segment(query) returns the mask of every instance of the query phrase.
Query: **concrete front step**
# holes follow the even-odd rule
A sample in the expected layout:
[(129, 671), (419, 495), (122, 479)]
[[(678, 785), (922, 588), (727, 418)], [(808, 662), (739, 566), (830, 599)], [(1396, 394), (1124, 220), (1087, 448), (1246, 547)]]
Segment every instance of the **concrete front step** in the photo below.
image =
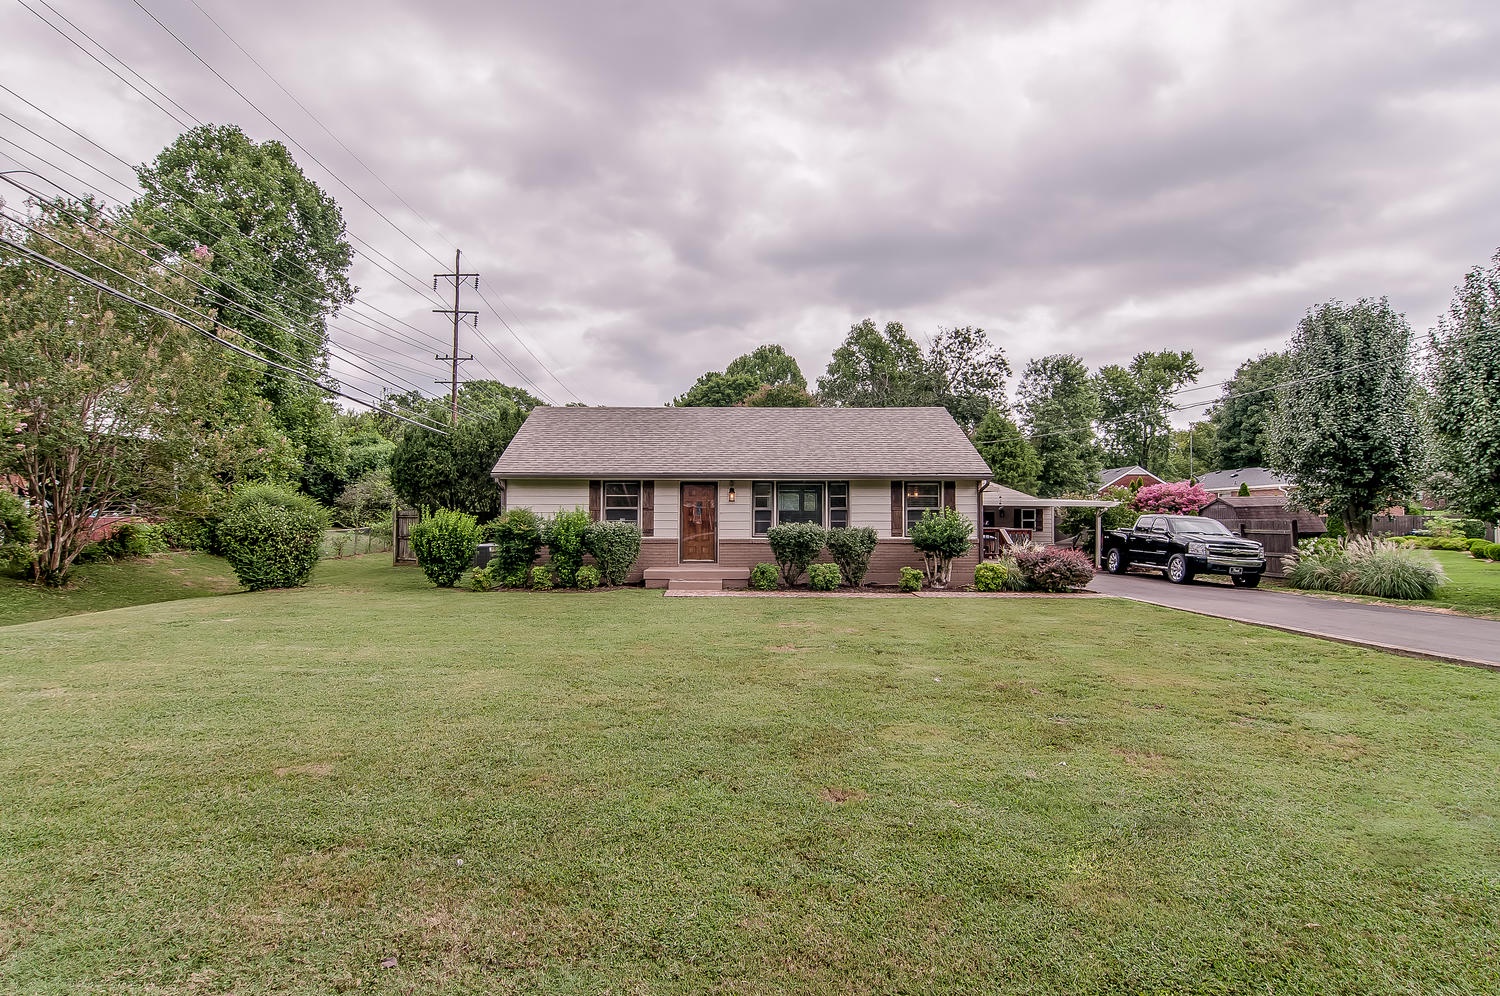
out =
[[(671, 566), (649, 568), (644, 571), (644, 583), (646, 588), (664, 588), (673, 587), (679, 590), (719, 590), (723, 588), (742, 588), (748, 585), (749, 567), (724, 567), (714, 564), (680, 564)], [(683, 589), (677, 586), (687, 582), (708, 582), (712, 587), (696, 589)]]
[(674, 578), (667, 580), (666, 587), (667, 591), (722, 591), (724, 586), (722, 579), (682, 579)]

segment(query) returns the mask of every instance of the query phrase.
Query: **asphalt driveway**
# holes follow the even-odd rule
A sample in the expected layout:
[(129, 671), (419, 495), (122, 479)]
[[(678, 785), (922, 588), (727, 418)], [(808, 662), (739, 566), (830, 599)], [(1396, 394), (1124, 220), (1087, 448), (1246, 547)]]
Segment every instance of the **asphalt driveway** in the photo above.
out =
[(1342, 601), (1260, 589), (1248, 590), (1203, 581), (1180, 586), (1168, 583), (1159, 575), (1112, 575), (1101, 572), (1089, 586), (1089, 590), (1111, 596), (1415, 656), (1426, 657), (1500, 670), (1500, 621), (1395, 606)]

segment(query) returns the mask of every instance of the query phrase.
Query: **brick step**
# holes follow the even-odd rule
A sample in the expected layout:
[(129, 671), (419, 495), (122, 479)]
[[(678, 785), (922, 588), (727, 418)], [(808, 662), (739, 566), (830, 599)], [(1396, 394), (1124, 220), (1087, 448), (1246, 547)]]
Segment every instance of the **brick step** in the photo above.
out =
[(719, 579), (685, 579), (676, 578), (668, 580), (666, 587), (668, 591), (716, 591), (723, 590), (723, 582)]

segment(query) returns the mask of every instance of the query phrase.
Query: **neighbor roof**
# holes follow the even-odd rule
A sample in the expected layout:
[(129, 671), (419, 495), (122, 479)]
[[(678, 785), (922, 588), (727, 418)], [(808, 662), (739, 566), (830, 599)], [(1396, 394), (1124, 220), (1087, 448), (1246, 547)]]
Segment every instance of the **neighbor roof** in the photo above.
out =
[(942, 408), (677, 408), (542, 407), (533, 410), (494, 466), (495, 478), (581, 477), (594, 478), (786, 478), (809, 477), (912, 478), (916, 477), (989, 478), (992, 471), (948, 412)]
[(1101, 472), (1099, 483), (1100, 488), (1106, 487), (1124, 477), (1137, 475), (1150, 477), (1154, 479), (1161, 480), (1157, 476), (1145, 468), (1137, 465), (1107, 469)]
[(1291, 483), (1271, 470), (1260, 466), (1216, 471), (1201, 475), (1198, 480), (1199, 486), (1208, 491), (1232, 489), (1237, 489), (1242, 482), (1252, 489), (1259, 488), (1289, 488)]
[(1113, 500), (1064, 498), (1040, 498), (1012, 488), (992, 482), (986, 485), (983, 492), (984, 505), (1006, 508), (1022, 507), (1085, 508), (1113, 508), (1119, 503)]

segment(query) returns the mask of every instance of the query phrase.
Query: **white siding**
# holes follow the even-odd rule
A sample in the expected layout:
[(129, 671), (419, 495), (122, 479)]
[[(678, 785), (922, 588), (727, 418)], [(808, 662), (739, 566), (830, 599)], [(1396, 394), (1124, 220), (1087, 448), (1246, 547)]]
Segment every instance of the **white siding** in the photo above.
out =
[(877, 536), (888, 539), (891, 535), (891, 501), (889, 480), (856, 480), (850, 482), (850, 525), (858, 528), (867, 527), (875, 529)]
[(515, 479), (508, 482), (506, 497), (506, 508), (526, 507), (543, 516), (549, 516), (579, 508), (587, 511), (589, 507), (589, 482), (585, 480), (553, 479)]
[[(753, 489), (749, 480), (736, 479), (732, 481), (718, 481), (718, 520), (719, 538), (724, 539), (752, 539)], [(735, 501), (731, 504), (727, 496), (732, 483), (736, 493)]]
[(679, 480), (657, 480), (655, 484), (653, 521), (654, 525), (653, 537), (657, 538), (676, 539), (680, 537), (680, 493)]

